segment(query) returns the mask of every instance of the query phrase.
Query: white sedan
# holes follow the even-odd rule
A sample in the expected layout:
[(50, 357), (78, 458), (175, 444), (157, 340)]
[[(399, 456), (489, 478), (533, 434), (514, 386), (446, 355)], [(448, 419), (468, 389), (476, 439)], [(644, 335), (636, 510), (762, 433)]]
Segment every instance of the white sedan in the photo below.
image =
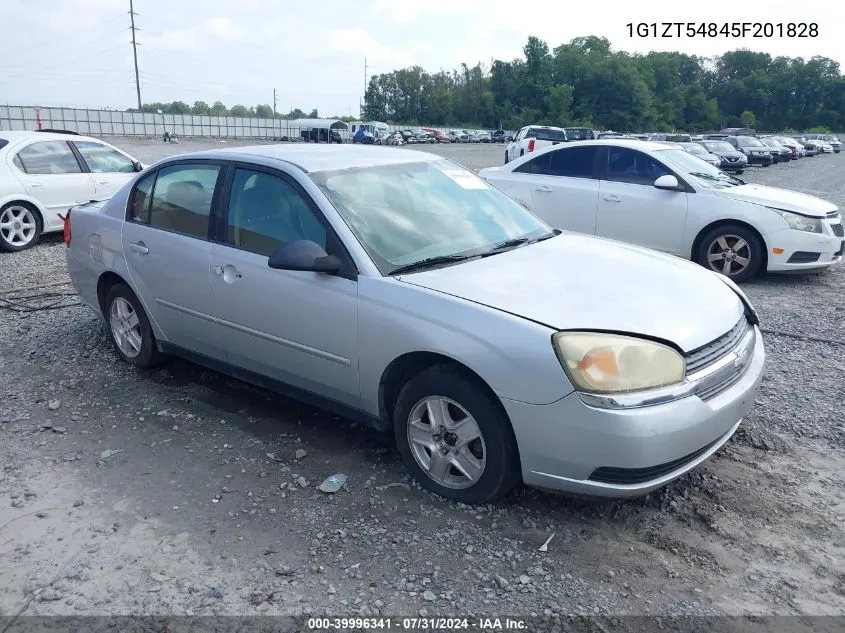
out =
[(819, 198), (787, 190), (746, 183), (719, 170), (688, 152), (658, 143), (618, 140), (588, 141), (546, 148), (507, 164), (482, 170), (480, 177), (507, 193), (553, 227), (628, 242), (689, 259), (740, 282), (762, 271), (780, 272), (820, 270), (842, 261), (844, 245), (842, 218), (836, 205)]
[(3, 131), (0, 135), (0, 251), (20, 251), (35, 245), (42, 233), (62, 231), (63, 225), (62, 216), (74, 205), (96, 199), (108, 199), (144, 168), (141, 163), (118, 149), (97, 139), (70, 133)]

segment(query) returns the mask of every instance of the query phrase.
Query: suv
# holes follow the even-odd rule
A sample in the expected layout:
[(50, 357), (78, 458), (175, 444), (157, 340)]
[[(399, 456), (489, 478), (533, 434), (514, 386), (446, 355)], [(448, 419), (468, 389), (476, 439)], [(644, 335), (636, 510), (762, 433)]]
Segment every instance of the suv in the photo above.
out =
[(769, 148), (758, 139), (754, 137), (742, 135), (743, 136), (728, 136), (723, 139), (746, 156), (749, 165), (758, 164), (767, 167), (773, 164), (773, 158)]
[(525, 126), (519, 130), (513, 141), (508, 144), (505, 154), (505, 163), (529, 153), (548, 146), (568, 141), (567, 134), (563, 128), (544, 126)]
[(504, 143), (505, 141), (505, 134), (504, 130), (499, 129), (499, 130), (492, 131), (491, 136), (491, 142), (495, 142)]
[(826, 143), (832, 147), (834, 153), (839, 153), (841, 149), (841, 141), (835, 135), (827, 134), (812, 134), (805, 137), (809, 140), (817, 140), (822, 141)]

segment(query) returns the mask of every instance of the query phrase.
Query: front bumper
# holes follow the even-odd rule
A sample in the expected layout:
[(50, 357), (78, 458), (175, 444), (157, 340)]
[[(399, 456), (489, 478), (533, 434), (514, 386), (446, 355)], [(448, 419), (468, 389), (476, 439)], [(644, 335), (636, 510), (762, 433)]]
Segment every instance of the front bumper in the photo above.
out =
[(740, 171), (745, 170), (748, 166), (748, 161), (740, 161), (734, 162), (723, 159), (721, 163), (720, 167), (723, 171), (732, 172)]
[[(845, 243), (845, 237), (828, 234), (817, 234), (789, 229), (766, 235), (768, 250), (767, 271), (772, 272), (802, 272), (822, 270), (841, 262), (843, 258), (842, 250)], [(774, 254), (773, 248), (784, 249), (781, 254)]]
[(631, 497), (645, 494), (664, 485), (688, 472), (707, 459), (728, 441), (752, 406), (763, 373), (765, 350), (759, 330), (754, 326), (755, 345), (751, 360), (739, 380), (714, 397), (704, 399), (695, 395), (661, 404), (625, 409), (600, 409), (585, 404), (576, 392), (550, 404), (534, 405), (502, 398), (503, 404), (513, 424), (520, 455), (524, 483), (528, 486), (581, 495), (609, 497)]
[(764, 165), (770, 165), (773, 163), (773, 159), (770, 153), (762, 156), (758, 155), (747, 155), (748, 164), (755, 165), (755, 164)]

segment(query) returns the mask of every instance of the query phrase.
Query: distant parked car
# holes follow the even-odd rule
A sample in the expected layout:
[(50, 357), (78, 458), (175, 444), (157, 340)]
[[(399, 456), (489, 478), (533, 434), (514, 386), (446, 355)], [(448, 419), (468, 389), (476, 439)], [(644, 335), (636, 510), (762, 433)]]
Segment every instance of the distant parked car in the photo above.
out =
[(779, 136), (775, 136), (776, 140), (786, 147), (793, 151), (793, 160), (800, 158), (806, 157), (806, 151), (802, 143), (800, 143), (795, 139), (791, 137)]
[(591, 234), (643, 246), (696, 261), (703, 266), (740, 282), (764, 271), (777, 272), (822, 270), (842, 261), (845, 244), (841, 214), (835, 204), (811, 195), (742, 182), (681, 149), (657, 143), (613, 139), (581, 142), (546, 148), (502, 166), (481, 170), (479, 175), (517, 200), (555, 228)]
[(395, 149), (266, 145), (184, 155), (164, 160), (106, 204), (77, 207), (70, 213), (66, 265), (81, 300), (103, 319), (117, 358), (138, 368), (150, 367), (168, 353), (323, 407), (390, 434), (408, 471), (426, 488), (453, 501), (476, 505), (504, 496), (518, 484), (595, 496), (628, 497), (647, 494), (694, 469), (727, 443), (753, 405), (764, 372), (765, 352), (757, 315), (743, 291), (725, 279), (677, 258), (581, 235), (559, 233), (468, 170), (432, 154)]
[(760, 142), (767, 146), (769, 149), (774, 163), (786, 162), (790, 162), (792, 158), (792, 150), (788, 148), (771, 136), (759, 138)]
[(720, 167), (722, 162), (721, 158), (700, 144), (693, 142), (681, 142), (677, 144), (692, 155), (697, 156), (706, 162), (716, 167)]
[(452, 130), (447, 134), (451, 143), (463, 143), (468, 141), (468, 136), (461, 132)]
[(406, 145), (403, 136), (398, 132), (392, 132), (387, 135), (384, 140), (385, 145), (397, 146)]
[(757, 132), (752, 128), (748, 128), (738, 127), (736, 128), (725, 128), (720, 130), (720, 134), (731, 136), (748, 136), (755, 137)]
[(580, 127), (566, 127), (568, 128), (563, 128), (566, 134), (568, 140), (572, 141), (579, 140), (591, 140), (595, 138), (595, 135), (592, 129)]
[(808, 140), (802, 136), (795, 136), (791, 138), (794, 138), (804, 148), (807, 157), (815, 156), (820, 153), (818, 147), (815, 142)]
[(504, 130), (499, 129), (491, 132), (491, 142), (498, 143), (505, 143), (505, 134)]
[(831, 146), (833, 152), (838, 154), (841, 150), (841, 142), (839, 138), (834, 135), (828, 134), (813, 134), (805, 137), (812, 140), (818, 140), (823, 141)]
[(544, 126), (525, 126), (518, 131), (513, 141), (508, 144), (505, 153), (505, 163), (529, 153), (533, 152), (550, 145), (566, 142), (568, 139), (564, 129), (556, 127)]
[(703, 147), (720, 158), (721, 162), (718, 168), (731, 173), (742, 174), (748, 165), (748, 160), (746, 155), (738, 150), (732, 145), (723, 140), (705, 140), (700, 142)]
[(144, 168), (140, 162), (117, 148), (96, 138), (75, 134), (19, 131), (1, 131), (0, 136), (0, 251), (20, 251), (34, 246), (42, 234), (61, 231), (63, 227), (62, 216), (74, 205), (96, 199), (108, 199)]
[(490, 132), (482, 131), (476, 132), (476, 137), (478, 138), (478, 142), (483, 143), (492, 143), (492, 138)]
[(680, 143), (691, 143), (692, 139), (691, 135), (687, 134), (665, 133), (656, 133), (658, 134), (653, 134), (649, 140), (654, 141), (666, 141)]
[(745, 154), (750, 165), (758, 164), (767, 167), (773, 164), (773, 159), (768, 147), (763, 144), (759, 139), (749, 136), (729, 136), (724, 139), (739, 151)]

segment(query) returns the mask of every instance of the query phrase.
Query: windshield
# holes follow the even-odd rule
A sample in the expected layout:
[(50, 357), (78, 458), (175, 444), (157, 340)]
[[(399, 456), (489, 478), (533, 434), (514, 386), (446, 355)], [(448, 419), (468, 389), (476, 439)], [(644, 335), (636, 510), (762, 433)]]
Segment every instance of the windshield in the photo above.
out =
[(755, 138), (749, 137), (737, 137), (737, 142), (740, 146), (745, 147), (761, 147), (763, 146), (761, 142)]
[(683, 174), (694, 178), (698, 184), (704, 187), (714, 189), (720, 189), (735, 186), (742, 183), (737, 179), (730, 176), (703, 160), (681, 149), (659, 150), (658, 157)]
[(478, 254), (491, 250), (500, 243), (519, 238), (533, 239), (553, 234), (552, 229), (513, 200), (461, 166), (446, 160), (429, 161), (310, 173), (311, 177), (329, 199), (382, 273), (389, 274), (395, 269), (430, 258)]
[(530, 128), (526, 134), (526, 138), (536, 138), (537, 140), (556, 141), (566, 141), (567, 139), (566, 133), (562, 129), (544, 128)]
[(734, 152), (735, 148), (727, 142), (721, 141), (710, 141), (708, 142), (704, 142), (703, 144), (706, 148), (712, 152)]
[(778, 143), (775, 139), (769, 138), (764, 138), (766, 139), (761, 139), (764, 144), (772, 148), (776, 148), (780, 147), (780, 143)]
[(681, 143), (682, 146), (689, 152), (695, 155), (708, 155), (709, 153), (706, 149), (697, 143), (693, 143)]

